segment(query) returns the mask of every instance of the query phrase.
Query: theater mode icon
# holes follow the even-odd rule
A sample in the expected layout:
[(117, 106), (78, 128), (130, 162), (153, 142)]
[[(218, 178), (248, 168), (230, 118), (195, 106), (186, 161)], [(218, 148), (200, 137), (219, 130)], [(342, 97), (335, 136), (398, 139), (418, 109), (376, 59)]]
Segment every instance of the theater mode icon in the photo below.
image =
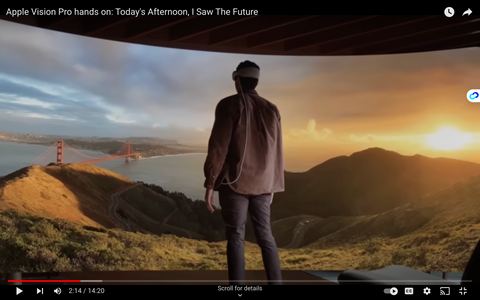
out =
[(466, 97), (467, 95), (467, 100), (470, 102), (472, 102), (476, 103), (480, 102), (480, 89), (473, 89), (468, 91)]

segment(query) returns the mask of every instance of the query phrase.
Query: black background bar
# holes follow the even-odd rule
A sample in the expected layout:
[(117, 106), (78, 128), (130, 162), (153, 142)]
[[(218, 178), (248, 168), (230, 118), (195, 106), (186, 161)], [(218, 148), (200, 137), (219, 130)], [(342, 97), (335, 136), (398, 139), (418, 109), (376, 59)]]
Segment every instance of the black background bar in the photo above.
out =
[[(106, 299), (132, 297), (150, 297), (160, 298), (195, 297), (195, 299), (206, 297), (217, 299), (257, 299), (268, 297), (287, 297), (296, 299), (305, 298), (332, 298), (353, 297), (352, 300), (361, 297), (372, 299), (380, 297), (393, 299), (402, 298), (412, 298), (412, 296), (426, 296), (424, 288), (430, 288), (428, 296), (436, 298), (440, 296), (447, 296), (458, 299), (480, 299), (480, 286), (395, 286), (397, 292), (394, 296), (390, 295), (392, 286), (326, 285), (308, 285), (260, 286), (256, 285), (246, 286), (182, 285), (109, 285), (102, 286), (74, 285), (70, 286), (66, 285), (56, 286), (48, 285), (22, 285), (14, 286), (0, 286), (0, 294), (10, 299), (19, 298), (39, 299), (72, 298), (97, 298), (102, 297)], [(22, 290), (17, 296), (17, 289)], [(55, 293), (60, 289), (61, 293)]]
[(144, 4), (138, 1), (128, 7), (114, 2), (106, 2), (102, 4), (98, 3), (94, 6), (80, 2), (64, 2), (60, 5), (47, 4), (45, 1), (37, 5), (32, 1), (2, 1), (0, 8), (0, 14), (5, 15), (8, 9), (25, 9), (29, 10), (36, 8), (58, 10), (60, 6), (64, 9), (80, 9), (115, 10), (116, 8), (127, 9), (142, 9), (147, 11), (151, 8), (157, 8), (162, 10), (171, 9), (183, 9), (190, 10), (199, 8), (204, 9), (210, 9), (221, 8), (231, 10), (234, 8), (252, 10), (257, 10), (260, 15), (376, 15), (444, 15), (445, 8), (452, 7), (455, 9), (456, 15), (461, 17), (461, 13), (469, 8), (472, 10), (472, 15), (476, 15), (480, 14), (480, 3), (472, 1), (468, 4), (458, 4), (454, 1), (447, 3), (441, 3), (438, 1), (418, 1), (414, 2), (402, 1), (339, 1), (333, 0), (317, 2), (319, 1), (285, 1), (265, 2), (261, 4), (253, 5), (247, 2), (236, 5), (227, 4), (214, 6), (210, 5), (198, 4), (182, 4), (178, 1), (170, 2), (144, 2)]

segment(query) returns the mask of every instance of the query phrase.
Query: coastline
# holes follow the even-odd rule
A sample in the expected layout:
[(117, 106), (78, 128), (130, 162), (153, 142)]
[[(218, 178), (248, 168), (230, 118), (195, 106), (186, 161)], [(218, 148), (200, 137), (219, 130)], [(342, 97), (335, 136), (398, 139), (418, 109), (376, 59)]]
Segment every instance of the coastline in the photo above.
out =
[(183, 153), (179, 154), (172, 154), (156, 156), (146, 157), (142, 157), (136, 160), (141, 160), (150, 159), (166, 157), (179, 156), (196, 155), (205, 155), (208, 153)]
[[(47, 147), (51, 147), (55, 146), (55, 143), (50, 144), (52, 145), (48, 145), (45, 143), (39, 143), (23, 141), (7, 140), (0, 139), (0, 142), (11, 143), (30, 145), (34, 145)], [(138, 160), (143, 159), (148, 159), (161, 157), (172, 156), (196, 155), (197, 155), (201, 154), (206, 155), (207, 153), (196, 152), (194, 153), (187, 153), (169, 154), (165, 155), (149, 156), (144, 156), (138, 159)], [(75, 148), (73, 149), (79, 150), (83, 150), (109, 156), (113, 154), (111, 154), (105, 151), (106, 152), (97, 149), (81, 148)], [(176, 150), (178, 149), (172, 148), (169, 149)]]
[[(41, 143), (30, 142), (22, 141), (16, 141), (4, 140), (0, 140), (0, 142), (9, 143), (21, 144), (28, 145), (48, 147), (54, 147), (55, 145), (55, 143), (49, 145)], [(92, 152), (104, 155), (111, 155), (111, 154), (97, 150), (85, 148), (73, 148), (76, 150), (83, 150)]]
[[(117, 164), (110, 164), (102, 165), (102, 167), (120, 174), (135, 181), (141, 181), (149, 184), (153, 184), (172, 192), (176, 191), (184, 194), (192, 200), (196, 200), (203, 199), (204, 191), (202, 188), (203, 182), (203, 173), (202, 169), (206, 152), (194, 151), (191, 153), (185, 153), (161, 155), (140, 158), (131, 160), (133, 166), (129, 167), (123, 167), (123, 160), (119, 160)], [(0, 178), (32, 164), (28, 162), (32, 160), (29, 156), (33, 153), (40, 153), (45, 152), (48, 146), (31, 143), (25, 143), (9, 141), (0, 141), (9, 152), (7, 153), (20, 154), (20, 158), (26, 155), (26, 159), (16, 161), (11, 160), (6, 155), (1, 162)], [(177, 175), (172, 175), (168, 169), (156, 168), (153, 166), (163, 166), (165, 162), (168, 167), (179, 165), (179, 175), (182, 179), (186, 177), (186, 182), (178, 182)], [(109, 155), (98, 151), (83, 149), (79, 150), (85, 150), (87, 155), (100, 158)], [(165, 161), (161, 159), (141, 162), (142, 160), (165, 157)], [(185, 167), (185, 161), (193, 161), (195, 165), (189, 165)], [(186, 156), (183, 158), (168, 158), (171, 156)], [(35, 147), (33, 150), (28, 150), (30, 145)], [(15, 148), (22, 145), (28, 146), (26, 147)], [(37, 145), (42, 147), (35, 150)], [(215, 204), (218, 206), (216, 197)], [(190, 155), (187, 159), (186, 155)]]

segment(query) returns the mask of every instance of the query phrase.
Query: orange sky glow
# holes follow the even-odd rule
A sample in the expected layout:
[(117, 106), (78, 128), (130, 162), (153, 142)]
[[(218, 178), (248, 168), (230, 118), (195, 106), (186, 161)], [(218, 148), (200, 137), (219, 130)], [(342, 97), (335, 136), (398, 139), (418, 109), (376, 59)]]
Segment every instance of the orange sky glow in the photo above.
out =
[(286, 169), (293, 171), (303, 171), (334, 156), (346, 155), (372, 147), (380, 147), (407, 155), (419, 154), (432, 157), (448, 157), (480, 163), (480, 105), (468, 102), (465, 95), (469, 89), (478, 88), (480, 72), (480, 51), (476, 49), (448, 51), (453, 55), (440, 59), (446, 52), (364, 57), (329, 58), (337, 64), (332, 63), (330, 72), (322, 70), (303, 81), (286, 88), (277, 95), (274, 90), (268, 91), (283, 113), (284, 125)]
[(335, 156), (346, 155), (373, 147), (379, 147), (406, 155), (419, 154), (432, 157), (448, 157), (480, 163), (480, 103), (470, 103), (466, 97), (467, 90), (480, 89), (480, 48), (394, 55), (324, 57), (308, 57), (229, 54), (151, 47), (76, 36), (2, 21), (0, 28), (0, 45), (3, 51), (0, 60), (0, 129), (7, 131), (19, 130), (30, 133), (88, 136), (94, 133), (98, 136), (149, 136), (173, 139), (185, 144), (206, 145), (214, 119), (215, 106), (223, 98), (236, 93), (230, 75), (241, 60), (255, 61), (262, 68), (258, 90), (259, 94), (277, 105), (281, 113), (284, 138), (286, 169), (290, 171), (305, 171)]

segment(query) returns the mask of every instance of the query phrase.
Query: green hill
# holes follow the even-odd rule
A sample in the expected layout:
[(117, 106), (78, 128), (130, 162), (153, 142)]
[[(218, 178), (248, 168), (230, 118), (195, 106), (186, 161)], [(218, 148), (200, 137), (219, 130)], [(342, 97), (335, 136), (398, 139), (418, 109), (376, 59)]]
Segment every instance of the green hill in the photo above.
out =
[(305, 214), (314, 215), (321, 217), (340, 216), (356, 216), (378, 214), (408, 203), (414, 202), (426, 194), (437, 191), (475, 175), (480, 174), (480, 164), (451, 159), (441, 158), (428, 158), (420, 155), (410, 156), (405, 156), (378, 148), (371, 148), (351, 155), (333, 158), (303, 173), (286, 173), (286, 191), (276, 195), (272, 205), (272, 219), (277, 220), (288, 217)]
[[(480, 238), (480, 175), (470, 176), (479, 170), (478, 164), (446, 159), (432, 159), (419, 156), (407, 157), (380, 149), (370, 149), (350, 156), (335, 158), (304, 173), (287, 173), (287, 192), (277, 195), (273, 204), (277, 219), (271, 223), (279, 248), (290, 243), (294, 236), (294, 229), (301, 220), (324, 217), (307, 231), (299, 249), (279, 249), (283, 269), (335, 270), (354, 269), (374, 269), (400, 263), (421, 270), (462, 271), (475, 244)], [(192, 201), (179, 192), (170, 192), (153, 185), (136, 183), (120, 175), (98, 167), (73, 165), (34, 166), (22, 169), (0, 179), (0, 270), (4, 272), (17, 271), (142, 270), (165, 270), (226, 269), (226, 243), (222, 240), (224, 226), (219, 209), (213, 214), (207, 212), (204, 201)], [(132, 188), (119, 196), (117, 212), (134, 232), (126, 232), (118, 229), (109, 211), (113, 194), (128, 188)], [(246, 242), (247, 269), (263, 269), (262, 257), (257, 245)], [(250, 230), (247, 239), (253, 240)]]
[[(0, 211), (12, 209), (47, 218), (61, 218), (83, 225), (109, 229), (118, 227), (109, 212), (109, 208), (112, 204), (112, 195), (135, 185), (133, 181), (113, 172), (91, 165), (68, 164), (68, 165), (34, 166), (21, 169), (0, 179)], [(178, 197), (174, 200), (142, 184), (128, 190), (118, 196), (117, 214), (126, 222), (133, 231), (156, 234), (174, 234), (178, 236), (199, 239), (209, 238), (204, 234), (220, 235), (223, 228), (205, 228), (198, 220), (198, 214), (204, 214), (208, 211), (204, 206), (199, 209), (191, 209), (196, 205), (190, 200), (179, 201)], [(216, 219), (212, 215), (211, 220)]]
[[(395, 264), (400, 264), (426, 271), (441, 271), (462, 272), (471, 253), (480, 236), (480, 175), (434, 195), (423, 198), (415, 204), (406, 205), (380, 214), (360, 217), (328, 218), (309, 231), (310, 239), (319, 238), (313, 243), (300, 249), (279, 249), (283, 269), (323, 270), (376, 269)], [(16, 210), (2, 210), (0, 214), (0, 269), (4, 272), (14, 272), (128, 270), (213, 270), (226, 269), (226, 242), (212, 243), (168, 235), (158, 235), (128, 232), (83, 225), (67, 220), (44, 218)], [(247, 269), (262, 269), (263, 265), (259, 246), (247, 242), (245, 246)], [(273, 223), (275, 232), (288, 235), (288, 228), (307, 215), (278, 221)]]
[[(302, 215), (300, 216), (296, 216), (274, 221), (273, 221), (271, 225), (273, 234), (277, 243), (277, 247), (284, 247), (288, 245), (292, 240), (294, 236), (294, 230), (298, 223), (304, 220), (312, 219), (316, 216)], [(248, 232), (251, 236), (247, 236), (247, 240), (255, 240), (252, 232)]]
[(475, 176), (440, 192), (420, 199), (416, 202), (376, 215), (353, 218), (350, 224), (327, 235), (323, 232), (321, 223), (308, 231), (309, 238), (305, 240), (305, 244), (317, 240), (306, 248), (313, 249), (351, 249), (351, 253), (355, 253), (355, 249), (365, 252), (365, 259), (359, 263), (358, 268), (363, 269), (373, 269), (393, 264), (402, 264), (434, 270), (453, 270), (461, 272), (469, 257), (474, 246), (480, 239), (480, 176)]

